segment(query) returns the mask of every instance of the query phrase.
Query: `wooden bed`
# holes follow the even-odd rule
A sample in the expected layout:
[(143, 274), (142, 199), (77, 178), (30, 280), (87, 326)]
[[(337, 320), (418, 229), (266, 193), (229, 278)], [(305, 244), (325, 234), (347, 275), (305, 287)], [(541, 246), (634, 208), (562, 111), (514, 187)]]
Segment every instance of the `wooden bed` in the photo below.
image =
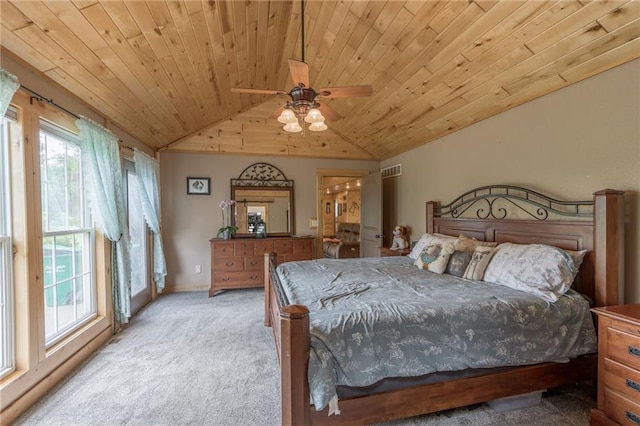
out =
[[(332, 424), (367, 424), (414, 416), (564, 385), (596, 378), (597, 361), (595, 354), (575, 358), (568, 363), (548, 363), (501, 369), (489, 374), (414, 386), (391, 391), (339, 400), (340, 415), (328, 416), (328, 408), (317, 412), (310, 402), (307, 372), (310, 343), (308, 310), (305, 306), (295, 305), (282, 306), (278, 286), (271, 283), (279, 279), (275, 273), (276, 259), (275, 254), (265, 254), (265, 326), (272, 326), (281, 369), (281, 417), (283, 425)], [(468, 191), (446, 206), (441, 206), (436, 202), (426, 202), (426, 230), (430, 233), (440, 233), (455, 236), (462, 234), (485, 241), (547, 244), (570, 250), (589, 249), (573, 288), (592, 300), (594, 306), (614, 305), (619, 303), (621, 283), (623, 278), (623, 191), (607, 190), (595, 192), (593, 201), (579, 202), (562, 202), (524, 188), (509, 186), (489, 186)], [(509, 219), (512, 208), (529, 219)], [(474, 214), (474, 218), (466, 218), (470, 213)]]

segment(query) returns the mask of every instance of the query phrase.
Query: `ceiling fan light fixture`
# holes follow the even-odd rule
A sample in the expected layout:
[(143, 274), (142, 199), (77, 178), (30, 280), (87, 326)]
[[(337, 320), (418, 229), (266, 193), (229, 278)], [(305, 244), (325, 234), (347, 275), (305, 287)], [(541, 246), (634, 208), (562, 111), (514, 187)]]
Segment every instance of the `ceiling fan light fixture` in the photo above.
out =
[(320, 122), (316, 122), (312, 123), (309, 127), (309, 130), (314, 131), (322, 131), (327, 129), (328, 128), (324, 121), (318, 121)]
[(280, 115), (277, 120), (281, 123), (286, 124), (297, 123), (297, 118), (293, 110), (289, 108), (285, 108)]
[(297, 120), (295, 122), (291, 122), (286, 124), (283, 128), (285, 131), (293, 133), (301, 132), (302, 131), (302, 127), (300, 125)]
[(305, 122), (310, 123), (315, 123), (324, 122), (325, 118), (324, 117), (321, 113), (319, 109), (315, 108), (311, 108), (308, 112), (304, 119)]

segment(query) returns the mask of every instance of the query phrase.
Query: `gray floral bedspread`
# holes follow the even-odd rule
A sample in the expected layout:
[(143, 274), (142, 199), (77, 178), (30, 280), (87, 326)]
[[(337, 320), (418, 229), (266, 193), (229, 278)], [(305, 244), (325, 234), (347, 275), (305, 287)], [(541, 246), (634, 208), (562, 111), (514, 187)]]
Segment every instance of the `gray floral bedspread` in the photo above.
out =
[(385, 257), (341, 260), (326, 259), (286, 263), (279, 266), (277, 271), (289, 304), (305, 304), (310, 310), (311, 353), (308, 374), (312, 402), (319, 411), (329, 404), (334, 408), (337, 400), (336, 385), (368, 386), (386, 377), (418, 376), (438, 371), (454, 371), (467, 369), (528, 364), (562, 360), (597, 351), (596, 336), (587, 300), (572, 290), (553, 304), (520, 291), (495, 284), (468, 280), (417, 269), (408, 257)]

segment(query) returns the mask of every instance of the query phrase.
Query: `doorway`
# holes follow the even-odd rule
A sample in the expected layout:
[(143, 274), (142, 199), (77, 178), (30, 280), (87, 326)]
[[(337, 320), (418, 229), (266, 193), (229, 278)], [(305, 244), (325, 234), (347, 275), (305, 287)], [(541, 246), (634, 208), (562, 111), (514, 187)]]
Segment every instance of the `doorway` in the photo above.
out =
[(143, 213), (134, 163), (128, 160), (124, 160), (124, 170), (123, 170), (127, 195), (127, 220), (131, 241), (131, 256), (137, 260), (131, 263), (131, 299), (130, 304), (132, 316), (148, 303), (152, 300), (152, 294), (150, 278), (149, 257), (149, 229), (146, 223)]
[(316, 258), (323, 258), (322, 246), (323, 238), (335, 236), (338, 223), (349, 222), (360, 223), (361, 211), (360, 180), (370, 172), (366, 170), (348, 170), (330, 169), (330, 170), (317, 170), (317, 211), (318, 227), (316, 245)]

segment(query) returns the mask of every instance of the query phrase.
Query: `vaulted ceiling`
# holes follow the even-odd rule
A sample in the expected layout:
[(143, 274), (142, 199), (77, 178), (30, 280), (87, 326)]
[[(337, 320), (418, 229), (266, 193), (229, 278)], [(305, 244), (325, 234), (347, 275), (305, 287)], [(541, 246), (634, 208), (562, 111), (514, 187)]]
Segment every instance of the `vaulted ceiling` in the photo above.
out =
[(553, 1), (476, 0), (462, 1), (305, 1), (304, 59), (309, 65), (312, 88), (370, 84), (374, 88), (372, 97), (321, 100), (345, 118), (328, 124), (329, 130), (302, 135), (285, 132), (272, 114), (286, 101), (281, 97), (232, 93), (231, 87), (241, 87), (289, 90), (293, 85), (287, 64), (289, 58), (301, 59), (301, 5), (299, 1), (155, 1), (100, 1), (94, 0), (24, 1), (2, 0), (0, 41), (4, 52), (17, 57), (84, 100), (87, 104), (145, 144), (160, 150), (333, 158), (386, 159), (518, 105), (631, 60), (640, 57), (640, 1), (571, 0)]

